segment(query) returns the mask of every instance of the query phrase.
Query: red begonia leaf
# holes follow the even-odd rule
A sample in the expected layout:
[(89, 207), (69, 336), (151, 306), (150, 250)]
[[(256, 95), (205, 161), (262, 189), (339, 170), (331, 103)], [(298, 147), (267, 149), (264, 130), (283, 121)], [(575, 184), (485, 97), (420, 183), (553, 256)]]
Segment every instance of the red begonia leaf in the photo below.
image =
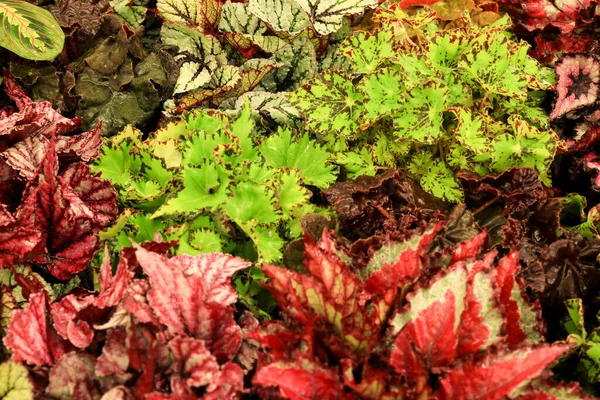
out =
[(242, 342), (242, 333), (241, 329), (234, 319), (232, 309), (227, 306), (217, 305), (219, 304), (209, 304), (212, 322), (212, 331), (210, 335), (204, 337), (212, 352), (220, 363), (233, 359), (238, 352)]
[(563, 353), (568, 350), (569, 345), (559, 345), (553, 346), (545, 345), (534, 349), (528, 348), (523, 348), (507, 354), (494, 355), (482, 362), (468, 362), (448, 372), (440, 381), (440, 400), (452, 399), (456, 400), (477, 398), (483, 400), (499, 399), (512, 394), (518, 389), (528, 384), (532, 379), (536, 378)]
[(476, 354), (490, 346), (499, 342), (501, 338), (500, 334), (503, 320), (497, 301), (498, 294), (489, 272), (496, 256), (496, 252), (490, 252), (484, 256), (483, 260), (478, 260), (471, 264), (468, 273), (464, 310), (461, 315), (458, 330), (458, 357), (466, 357)]
[(219, 374), (220, 369), (216, 359), (209, 349), (207, 349), (203, 340), (178, 336), (171, 340), (168, 345), (175, 358), (175, 368), (181, 376), (187, 377), (186, 382), (189, 386), (196, 387), (201, 387), (209, 385), (216, 381)]
[(539, 311), (539, 304), (535, 310), (526, 299), (522, 293), (521, 288), (517, 280), (517, 274), (519, 269), (518, 258), (518, 252), (514, 251), (499, 261), (496, 276), (496, 280), (500, 293), (499, 300), (503, 308), (506, 323), (505, 324), (507, 343), (512, 347), (522, 344), (536, 344), (540, 342), (544, 335), (543, 328), (543, 323)]
[[(206, 292), (218, 297), (230, 302), (232, 290), (230, 286), (218, 284), (229, 279), (234, 271), (249, 265), (244, 262), (230, 262), (236, 259), (232, 256), (214, 257), (210, 255), (184, 256), (169, 258), (148, 251), (139, 245), (135, 245), (137, 258), (143, 270), (148, 276), (151, 288), (147, 295), (148, 302), (153, 308), (156, 315), (172, 334), (186, 334), (193, 337), (206, 339), (211, 337), (212, 325), (216, 322), (207, 301)], [(209, 264), (204, 267), (200, 267), (205, 259)], [(201, 270), (208, 278), (199, 275)]]
[(56, 148), (60, 158), (70, 160), (74, 159), (86, 161), (86, 162), (96, 158), (99, 154), (99, 150), (103, 143), (101, 135), (101, 123), (98, 123), (94, 128), (89, 131), (77, 135), (67, 136), (61, 135), (56, 138)]
[(37, 224), (37, 210), (35, 197), (26, 200), (17, 211), (17, 218), (14, 217), (4, 206), (0, 204), (0, 267), (8, 267), (12, 265), (23, 258), (41, 244), (43, 239), (43, 232)]
[(49, 148), (49, 141), (45, 136), (38, 136), (32, 137), (28, 137), (3, 152), (2, 155), (6, 159), (7, 163), (23, 177), (27, 179), (35, 178), (36, 172), (47, 153)]
[(33, 260), (39, 264), (46, 265), (51, 273), (59, 279), (67, 279), (86, 268), (88, 263), (92, 258), (99, 242), (94, 230), (94, 212), (77, 195), (73, 189), (63, 183), (61, 178), (57, 177), (58, 163), (53, 139), (51, 139), (49, 149), (39, 170), (35, 182), (36, 186), (30, 186), (28, 190), (28, 197), (36, 197), (39, 216), (39, 225), (47, 234), (48, 239), (46, 245), (48, 253)]
[(125, 258), (120, 258), (115, 275), (112, 275), (112, 267), (110, 263), (110, 255), (107, 247), (105, 247), (103, 262), (100, 269), (99, 279), (100, 291), (94, 302), (94, 306), (101, 308), (111, 307), (117, 304), (123, 297), (134, 274), (130, 269)]
[(84, 321), (77, 319), (77, 314), (88, 306), (93, 303), (95, 297), (91, 295), (80, 298), (74, 294), (69, 294), (57, 302), (51, 303), (50, 310), (54, 322), (54, 326), (59, 334), (65, 339), (70, 341), (73, 345), (81, 349), (84, 349), (91, 344), (94, 334), (90, 326)]
[(228, 254), (214, 252), (193, 256), (185, 255), (185, 254), (172, 258), (171, 261), (180, 263), (184, 275), (189, 276), (198, 277), (202, 279), (202, 286), (204, 301), (226, 305), (234, 304), (237, 299), (237, 294), (231, 285), (230, 280), (234, 273), (251, 265), (251, 262), (246, 262), (242, 259)]
[(390, 289), (401, 287), (420, 276), (422, 264), (419, 257), (425, 254), (433, 239), (441, 227), (441, 225), (437, 225), (433, 230), (402, 243), (390, 243), (385, 245), (374, 254), (367, 265), (365, 273), (370, 274), (364, 283), (365, 287), (365, 291), (369, 294), (381, 294)]
[(243, 391), (244, 381), (244, 372), (240, 366), (231, 362), (228, 362), (222, 366), (218, 379), (207, 391), (208, 393), (204, 396), (203, 400), (234, 400), (238, 399)]
[(294, 361), (272, 363), (259, 369), (253, 379), (254, 385), (261, 385), (267, 387), (272, 386), (276, 386), (280, 395), (285, 398), (291, 400), (319, 399), (326, 400), (353, 398), (343, 394), (343, 386), (335, 372), (325, 368), (310, 360), (304, 359), (299, 359)]
[(102, 353), (97, 359), (95, 367), (95, 374), (98, 376), (114, 376), (127, 378), (128, 376), (125, 375), (129, 365), (128, 350), (126, 344), (126, 333), (124, 329), (110, 329), (107, 334), (106, 340), (102, 349)]
[(92, 174), (89, 165), (80, 162), (71, 164), (61, 175), (63, 185), (69, 186), (77, 195), (93, 212), (93, 217), (98, 229), (105, 228), (113, 224), (118, 215), (117, 199), (117, 194), (112, 188), (110, 181), (100, 179), (98, 174)]
[(428, 367), (437, 372), (455, 361), (458, 339), (456, 329), (457, 297), (449, 288), (442, 298), (431, 303), (429, 307), (420, 312), (412, 321), (408, 323), (397, 337), (395, 343), (395, 347), (392, 352), (390, 363), (398, 373), (406, 377), (411, 384), (427, 379), (429, 375)]
[(13, 354), (12, 358), (16, 361), (24, 361), (30, 364), (41, 366), (46, 366), (53, 365), (60, 356), (65, 353), (67, 347), (63, 340), (59, 338), (52, 326), (48, 324), (47, 319), (46, 296), (42, 293), (37, 293), (30, 296), (29, 304), (27, 308), (20, 310), (14, 310), (12, 319), (8, 327), (8, 331), (3, 340), (4, 345), (8, 348), (12, 350)]

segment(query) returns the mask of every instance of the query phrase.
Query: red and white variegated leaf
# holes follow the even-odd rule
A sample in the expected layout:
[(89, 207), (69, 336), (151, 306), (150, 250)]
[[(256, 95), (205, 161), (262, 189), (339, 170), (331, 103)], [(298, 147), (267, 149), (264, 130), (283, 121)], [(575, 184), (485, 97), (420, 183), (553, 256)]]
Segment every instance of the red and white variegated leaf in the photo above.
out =
[(95, 374), (98, 376), (117, 376), (117, 378), (122, 378), (127, 379), (130, 375), (126, 374), (129, 364), (128, 350), (126, 344), (126, 333), (124, 329), (112, 329), (108, 331), (105, 343), (102, 349), (102, 353), (97, 359), (95, 367)]
[(448, 288), (441, 299), (437, 298), (424, 309), (404, 327), (396, 339), (391, 355), (390, 363), (398, 373), (406, 377), (407, 381), (412, 385), (429, 378), (429, 369), (439, 372), (454, 362), (456, 357), (458, 340), (457, 333), (457, 309), (464, 307), (463, 300), (454, 294), (452, 290)]
[[(342, 377), (346, 386), (350, 387), (353, 391), (365, 399), (382, 399), (385, 388), (386, 389), (389, 373), (386, 371), (374, 369), (369, 363), (365, 363), (361, 366), (356, 365), (349, 359), (341, 359)], [(358, 381), (355, 376), (355, 370), (360, 367), (359, 373), (361, 378)]]
[(451, 263), (471, 259), (477, 256), (482, 251), (483, 247), (487, 240), (487, 233), (484, 231), (478, 235), (464, 242), (460, 243), (453, 249), (452, 254)]
[(337, 371), (327, 369), (313, 361), (305, 359), (299, 359), (295, 361), (283, 361), (270, 364), (259, 369), (256, 373), (253, 379), (253, 384), (267, 387), (274, 386), (278, 388), (279, 394), (284, 398), (291, 400), (322, 399), (322, 400), (354, 398), (344, 394), (342, 383), (339, 381)]
[(116, 219), (118, 215), (117, 198), (117, 194), (112, 188), (110, 181), (100, 179), (98, 174), (92, 174), (89, 165), (80, 162), (70, 164), (68, 168), (61, 174), (62, 184), (71, 188), (86, 206), (93, 212), (93, 216), (97, 229), (101, 229), (110, 226)]
[(37, 170), (41, 164), (49, 148), (49, 140), (44, 136), (38, 135), (36, 136), (28, 137), (1, 153), (11, 167), (17, 171), (18, 171), (21, 176), (29, 180), (34, 178)]
[(115, 275), (112, 275), (112, 267), (110, 263), (110, 256), (108, 247), (105, 247), (103, 262), (100, 269), (99, 279), (100, 291), (94, 302), (94, 305), (99, 308), (103, 308), (115, 306), (123, 297), (134, 274), (129, 268), (128, 264), (125, 257), (120, 258)]
[(11, 99), (17, 104), (18, 112), (5, 113), (0, 121), (0, 136), (1, 140), (9, 144), (13, 144), (28, 137), (42, 133), (49, 138), (53, 135), (60, 135), (78, 130), (81, 125), (81, 118), (77, 117), (72, 120), (64, 117), (58, 112), (54, 110), (51, 103), (46, 101), (40, 102), (33, 102), (8, 71), (4, 71), (4, 81), (5, 91)]
[(35, 249), (41, 245), (44, 239), (44, 235), (38, 224), (37, 203), (36, 198), (29, 198), (24, 201), (18, 209), (16, 218), (0, 203), (0, 267), (9, 267), (18, 261), (23, 259)]
[[(76, 394), (77, 386), (87, 381), (91, 383), (94, 378), (94, 368), (95, 360), (91, 355), (75, 352), (71, 352), (62, 356), (51, 369), (49, 373), (49, 383), (46, 389), (46, 394), (58, 398), (82, 398), (86, 398)], [(80, 392), (86, 389), (79, 387)]]
[(240, 366), (231, 362), (228, 362), (221, 367), (221, 369), (218, 380), (207, 390), (203, 400), (236, 400), (240, 398), (240, 394), (243, 392), (244, 380), (244, 372)]
[(46, 298), (44, 293), (35, 293), (30, 298), (28, 307), (20, 310), (14, 310), (11, 322), (8, 327), (8, 331), (3, 340), (4, 345), (13, 352), (12, 359), (16, 361), (24, 361), (30, 364), (38, 366), (48, 366), (53, 365), (58, 358), (64, 354), (67, 347), (64, 342), (57, 334), (52, 326), (48, 325), (47, 320)]
[[(205, 339), (212, 342), (215, 331), (214, 324), (220, 321), (223, 316), (215, 315), (215, 309), (219, 312), (230, 313), (230, 309), (208, 302), (207, 292), (227, 302), (232, 300), (232, 288), (224, 284), (236, 270), (244, 268), (247, 264), (230, 256), (204, 255), (191, 257), (187, 256), (181, 256), (170, 259), (159, 254), (147, 251), (142, 246), (134, 245), (136, 249), (136, 256), (143, 270), (148, 276), (151, 288), (147, 295), (148, 302), (161, 322), (166, 326), (171, 334), (185, 334), (200, 339)], [(202, 271), (208, 278), (202, 276)], [(224, 271), (218, 272), (221, 267)]]
[(179, 264), (171, 261), (166, 257), (150, 252), (139, 246), (135, 245), (137, 258), (148, 278), (151, 287), (147, 294), (148, 303), (162, 324), (166, 326), (172, 335), (183, 334), (193, 337), (206, 337), (211, 325), (211, 313), (204, 301), (204, 295), (200, 279), (196, 277), (187, 278), (181, 269)]
[(498, 295), (493, 278), (490, 272), (497, 253), (493, 251), (485, 255), (483, 259), (467, 264), (468, 272), (467, 290), (465, 300), (465, 308), (461, 316), (460, 324), (458, 328), (458, 357), (467, 357), (477, 353), (500, 341), (504, 323), (504, 319), (497, 300)]
[(517, 276), (519, 268), (518, 259), (519, 255), (517, 251), (513, 251), (508, 255), (500, 260), (495, 277), (500, 293), (499, 300), (502, 306), (506, 322), (506, 339), (509, 346), (514, 347), (523, 344), (537, 344), (543, 341), (544, 335), (543, 321), (541, 319), (540, 308), (539, 303), (532, 305), (526, 298), (519, 284)]
[(389, 289), (400, 288), (404, 285), (411, 282), (420, 276), (422, 265), (420, 256), (424, 255), (433, 239), (441, 227), (439, 224), (437, 227), (421, 236), (418, 236), (408, 241), (400, 243), (389, 243), (385, 245), (372, 256), (366, 268), (366, 273), (371, 275), (364, 281), (365, 291), (369, 294), (381, 294), (385, 292)]
[(498, 399), (511, 395), (537, 377), (562, 354), (569, 349), (569, 345), (561, 345), (553, 346), (545, 345), (534, 349), (530, 348), (522, 348), (510, 353), (490, 356), (483, 362), (467, 362), (448, 372), (440, 381), (440, 389), (439, 396), (440, 400), (450, 399), (454, 400), (471, 399), (491, 400)]
[(231, 285), (231, 278), (235, 272), (249, 267), (251, 263), (247, 262), (240, 258), (227, 254), (214, 252), (195, 256), (183, 255), (177, 256), (170, 259), (173, 262), (179, 263), (185, 276), (191, 276), (200, 278), (202, 282), (204, 301), (226, 305), (234, 304), (237, 299), (237, 294)]
[(71, 294), (64, 297), (59, 301), (51, 304), (50, 311), (54, 322), (54, 326), (59, 334), (65, 339), (70, 341), (73, 345), (83, 350), (90, 345), (94, 337), (94, 333), (88, 323), (77, 318), (77, 314), (94, 302), (95, 297), (91, 295), (80, 298), (75, 295)]
[(207, 344), (218, 361), (222, 363), (233, 359), (239, 351), (242, 341), (242, 331), (240, 327), (236, 322), (234, 318), (231, 306), (224, 306), (212, 303), (209, 306), (211, 313), (213, 323), (211, 335), (205, 338)]
[(168, 346), (175, 358), (175, 367), (181, 376), (187, 376), (186, 382), (189, 386), (196, 387), (202, 387), (210, 385), (218, 379), (220, 367), (216, 359), (206, 347), (205, 342), (202, 340), (186, 337), (177, 336), (169, 342)]
[(76, 159), (80, 159), (87, 162), (98, 157), (100, 148), (103, 142), (101, 135), (101, 121), (92, 130), (77, 135), (69, 136), (58, 136), (56, 139), (56, 148), (61, 158)]

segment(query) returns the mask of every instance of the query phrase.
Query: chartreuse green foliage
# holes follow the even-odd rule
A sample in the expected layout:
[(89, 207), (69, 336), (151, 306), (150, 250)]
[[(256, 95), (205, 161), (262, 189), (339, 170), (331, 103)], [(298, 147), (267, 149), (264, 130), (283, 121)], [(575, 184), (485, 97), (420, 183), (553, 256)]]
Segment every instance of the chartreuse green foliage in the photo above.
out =
[(549, 184), (548, 167), (554, 156), (559, 140), (549, 126), (549, 121), (540, 106), (545, 90), (551, 88), (554, 73), (527, 55), (527, 43), (513, 41), (507, 31), (511, 23), (506, 17), (492, 25), (483, 27), (468, 23), (462, 28), (443, 30), (433, 12), (422, 10), (411, 17), (395, 6), (380, 8), (373, 18), (380, 28), (370, 32), (358, 32), (343, 43), (340, 50), (348, 61), (348, 69), (328, 69), (292, 94), (291, 101), (304, 115), (307, 127), (325, 141), (326, 147), (337, 154), (336, 161), (343, 165), (351, 177), (363, 174), (374, 174), (379, 167), (406, 167), (418, 179), (426, 190), (447, 201), (460, 201), (463, 195), (454, 174), (460, 169), (480, 174), (497, 173), (513, 167), (531, 167), (536, 169), (545, 183)]
[(568, 311), (568, 315), (563, 321), (563, 326), (568, 335), (566, 342), (572, 345), (571, 353), (572, 358), (564, 361), (570, 363), (576, 360), (578, 379), (583, 386), (600, 383), (600, 325), (597, 321), (593, 326), (597, 326), (590, 331), (586, 330), (586, 325), (589, 325), (591, 321), (585, 321), (583, 304), (581, 299), (570, 299), (565, 302)]
[(245, 107), (236, 119), (217, 112), (199, 112), (157, 131), (146, 140), (140, 141), (141, 133), (130, 127), (107, 142), (95, 168), (106, 179), (110, 179), (117, 189), (121, 206), (126, 209), (116, 226), (104, 234), (104, 238), (116, 236), (121, 246), (129, 246), (129, 237), (138, 242), (152, 239), (157, 231), (167, 240), (179, 239), (177, 252), (193, 254), (216, 251), (224, 251), (243, 256), (250, 261), (280, 262), (284, 243), (302, 235), (298, 218), (307, 213), (324, 212), (309, 202), (312, 193), (305, 185), (325, 188), (335, 181), (334, 167), (328, 164), (331, 157), (328, 152), (309, 139), (307, 134), (297, 136), (287, 129), (280, 129), (272, 136), (265, 139), (254, 125), (249, 106)]

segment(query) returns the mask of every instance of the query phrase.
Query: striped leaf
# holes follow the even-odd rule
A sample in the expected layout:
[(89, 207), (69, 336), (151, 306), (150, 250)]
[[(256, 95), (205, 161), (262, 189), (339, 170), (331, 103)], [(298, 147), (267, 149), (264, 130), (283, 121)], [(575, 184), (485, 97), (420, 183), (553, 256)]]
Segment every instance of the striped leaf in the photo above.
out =
[(64, 43), (64, 34), (59, 24), (48, 11), (21, 0), (0, 0), (0, 46), (5, 48), (24, 58), (32, 60), (53, 60), (62, 50)]

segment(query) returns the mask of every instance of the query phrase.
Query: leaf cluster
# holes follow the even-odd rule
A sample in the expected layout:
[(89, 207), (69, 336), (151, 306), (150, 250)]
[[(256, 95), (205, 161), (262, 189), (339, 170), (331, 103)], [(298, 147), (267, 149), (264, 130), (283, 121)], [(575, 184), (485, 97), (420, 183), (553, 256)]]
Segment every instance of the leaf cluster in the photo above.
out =
[(113, 183), (119, 192), (119, 202), (126, 210), (120, 223), (113, 229), (121, 245), (128, 246), (129, 236), (138, 241), (152, 240), (156, 231), (169, 240), (180, 240), (177, 252), (194, 254), (215, 251), (225, 251), (240, 255), (249, 260), (262, 260), (273, 262), (280, 260), (284, 243), (301, 235), (298, 218), (307, 213), (325, 212), (309, 202), (312, 194), (308, 187), (324, 188), (335, 181), (334, 167), (329, 164), (330, 154), (309, 139), (307, 134), (297, 136), (288, 129), (282, 128), (275, 134), (266, 138), (255, 128), (250, 108), (246, 107), (236, 119), (217, 112), (199, 112), (156, 131), (149, 139), (142, 141), (140, 132), (129, 128), (113, 138), (105, 146), (94, 170)]
[[(206, 103), (216, 107), (241, 108), (248, 97), (253, 99), (252, 104), (277, 119), (296, 119), (294, 112), (283, 111), (278, 103), (285, 102), (285, 96), (278, 93), (295, 89), (314, 76), (322, 64), (332, 63), (327, 48), (340, 42), (349, 32), (349, 22), (346, 16), (360, 14), (378, 3), (373, 0), (352, 0), (328, 1), (315, 3), (293, 0), (250, 0), (239, 2), (223, 2), (216, 0), (159, 0), (156, 5), (157, 15), (163, 20), (160, 36), (163, 45), (173, 48), (175, 57), (180, 67), (179, 74), (174, 93), (179, 96), (175, 104), (170, 104), (171, 111), (177, 113)], [(125, 6), (125, 3), (113, 1), (116, 12), (128, 20), (139, 10), (139, 5)], [(143, 19), (138, 18), (133, 26), (141, 24)], [(292, 108), (287, 103), (284, 108)]]
[(73, 135), (80, 126), (81, 120), (62, 117), (48, 102), (33, 102), (9, 73), (5, 71), (4, 82), (6, 92), (18, 108), (0, 109), (0, 184), (2, 188), (0, 195), (0, 267), (9, 268), (17, 264), (28, 264), (60, 280), (67, 280), (88, 267), (99, 245), (98, 232), (112, 224), (118, 213), (115, 194), (109, 183), (92, 174), (86, 162), (96, 157), (102, 143), (99, 124), (91, 131)]
[(456, 171), (465, 170), (481, 175), (500, 172), (515, 167), (530, 167), (536, 169), (545, 183), (549, 184), (548, 168), (559, 144), (558, 136), (549, 128), (549, 120), (540, 107), (544, 91), (552, 86), (552, 72), (527, 55), (527, 43), (513, 41), (506, 32), (508, 19), (504, 18), (489, 26), (468, 25), (443, 30), (433, 12), (422, 10), (410, 17), (398, 7), (390, 6), (377, 11), (374, 17), (381, 27), (373, 32), (359, 32), (344, 42), (340, 50), (349, 61), (345, 70), (333, 69), (325, 71), (291, 96), (291, 102), (302, 111), (308, 128), (324, 140), (351, 177), (366, 174), (373, 175), (380, 166), (396, 167), (407, 164), (411, 174), (419, 179), (424, 189), (440, 198), (456, 203), (463, 195), (455, 175)]
[[(486, 240), (485, 233), (445, 250), (442, 258), (428, 257), (429, 250), (442, 224), (404, 242), (390, 240), (371, 250), (368, 263), (356, 260), (325, 231), (319, 244), (305, 236), (306, 274), (268, 265), (262, 268), (270, 279), (268, 286), (287, 318), (282, 321), (267, 322), (249, 336), (262, 344), (256, 375), (252, 381), (262, 389), (258, 392), (265, 398), (276, 395), (290, 399), (298, 397), (332, 399), (414, 399), (519, 398), (577, 399), (585, 397), (576, 386), (558, 386), (543, 378), (542, 369), (570, 348), (564, 344), (544, 345), (540, 311), (526, 300), (522, 283), (516, 276), (518, 269), (518, 253), (514, 252), (496, 262), (496, 252), (482, 253), (482, 246)], [(313, 384), (305, 385), (308, 378)]]

